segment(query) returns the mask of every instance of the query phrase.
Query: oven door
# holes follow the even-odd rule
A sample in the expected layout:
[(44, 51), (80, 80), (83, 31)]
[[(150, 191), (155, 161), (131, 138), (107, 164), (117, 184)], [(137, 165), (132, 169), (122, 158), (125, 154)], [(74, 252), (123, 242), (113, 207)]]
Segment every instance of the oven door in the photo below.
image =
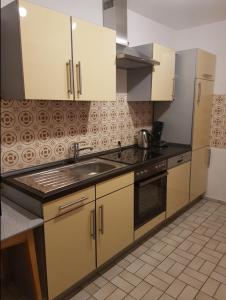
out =
[(153, 218), (166, 210), (166, 196), (167, 176), (167, 172), (166, 172), (146, 180), (135, 183), (134, 213), (134, 225), (135, 229), (136, 229), (147, 222)]

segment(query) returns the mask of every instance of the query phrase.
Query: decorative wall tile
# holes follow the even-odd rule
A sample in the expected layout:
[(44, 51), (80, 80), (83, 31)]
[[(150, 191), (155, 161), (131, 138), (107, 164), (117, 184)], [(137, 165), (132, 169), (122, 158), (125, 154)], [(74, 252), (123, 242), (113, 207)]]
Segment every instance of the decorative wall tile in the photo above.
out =
[(127, 102), (127, 94), (118, 94), (116, 102), (100, 102), (96, 101), (92, 102), (63, 101), (25, 100), (21, 101), (15, 100), (2, 100), (1, 103), (1, 168), (2, 172), (10, 171), (68, 158), (72, 155), (72, 147), (74, 142), (84, 141), (84, 144), (94, 147), (95, 152), (116, 147), (119, 139), (123, 146), (133, 144), (135, 133), (142, 127), (147, 127), (151, 125), (152, 117), (152, 104), (149, 102)]
[(215, 95), (213, 101), (212, 117), (211, 126), (211, 144), (210, 142), (211, 147), (224, 148), (226, 149), (226, 95)]

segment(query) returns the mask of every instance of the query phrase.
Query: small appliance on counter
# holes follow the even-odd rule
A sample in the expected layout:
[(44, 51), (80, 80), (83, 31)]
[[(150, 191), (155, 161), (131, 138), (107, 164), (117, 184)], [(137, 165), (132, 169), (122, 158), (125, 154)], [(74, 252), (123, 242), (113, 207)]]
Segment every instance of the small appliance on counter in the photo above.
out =
[(138, 147), (144, 149), (149, 149), (151, 146), (151, 133), (146, 129), (141, 129), (138, 133)]
[(166, 147), (168, 146), (166, 142), (165, 141), (161, 141), (161, 137), (164, 125), (164, 123), (159, 121), (154, 121), (152, 126), (151, 141), (153, 147), (161, 148)]

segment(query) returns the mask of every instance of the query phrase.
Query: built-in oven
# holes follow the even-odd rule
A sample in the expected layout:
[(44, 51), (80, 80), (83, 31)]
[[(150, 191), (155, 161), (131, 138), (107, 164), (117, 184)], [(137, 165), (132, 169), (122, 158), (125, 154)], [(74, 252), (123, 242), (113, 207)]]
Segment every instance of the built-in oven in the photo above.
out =
[(167, 161), (163, 161), (153, 164), (146, 164), (142, 167), (135, 171), (135, 183), (134, 206), (134, 224), (135, 230), (166, 210), (166, 200), (167, 178)]

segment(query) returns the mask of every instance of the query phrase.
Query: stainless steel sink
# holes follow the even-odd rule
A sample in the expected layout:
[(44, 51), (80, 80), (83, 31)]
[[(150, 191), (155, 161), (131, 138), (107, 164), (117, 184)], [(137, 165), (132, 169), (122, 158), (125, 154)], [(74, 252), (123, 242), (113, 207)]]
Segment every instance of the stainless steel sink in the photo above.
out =
[(55, 168), (51, 170), (35, 173), (15, 178), (18, 181), (42, 192), (45, 193), (56, 190), (63, 187), (68, 186), (77, 182), (112, 171), (112, 170), (124, 167), (125, 165), (120, 163), (108, 161), (103, 159), (96, 158), (90, 160), (61, 167)]

